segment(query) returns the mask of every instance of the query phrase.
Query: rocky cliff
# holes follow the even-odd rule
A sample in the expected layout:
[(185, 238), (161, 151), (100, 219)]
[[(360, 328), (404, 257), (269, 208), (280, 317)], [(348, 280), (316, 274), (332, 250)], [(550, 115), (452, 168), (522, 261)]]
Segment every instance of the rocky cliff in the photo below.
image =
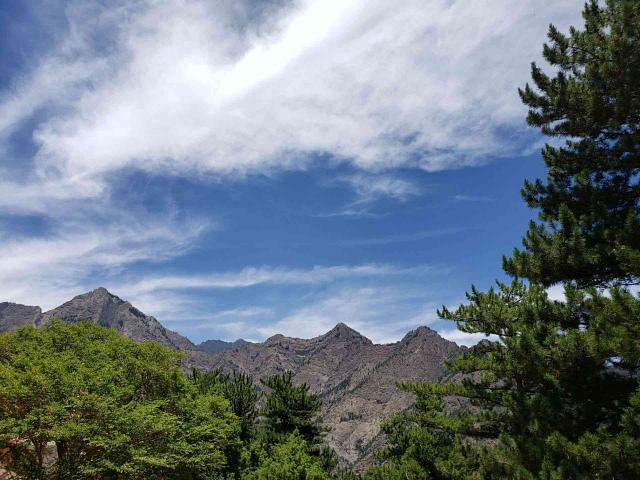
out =
[(40, 317), (42, 313), (40, 307), (34, 306), (29, 306), (6, 302), (2, 302), (0, 305), (0, 332), (11, 331), (23, 325), (34, 325), (35, 323)]
[(408, 333), (399, 343), (377, 345), (344, 324), (340, 323), (328, 333), (311, 339), (301, 339), (276, 335), (261, 343), (245, 345), (213, 355), (211, 367), (227, 371), (242, 370), (258, 378), (290, 370), (294, 372), (296, 381), (307, 383), (313, 391), (321, 396), (323, 404), (320, 416), (323, 423), (331, 429), (327, 437), (329, 443), (345, 461), (357, 467), (371, 462), (371, 453), (383, 443), (380, 433), (380, 424), (386, 418), (409, 407), (413, 401), (412, 396), (396, 388), (397, 381), (438, 381), (445, 373), (444, 362), (462, 352), (461, 348), (425, 326)]

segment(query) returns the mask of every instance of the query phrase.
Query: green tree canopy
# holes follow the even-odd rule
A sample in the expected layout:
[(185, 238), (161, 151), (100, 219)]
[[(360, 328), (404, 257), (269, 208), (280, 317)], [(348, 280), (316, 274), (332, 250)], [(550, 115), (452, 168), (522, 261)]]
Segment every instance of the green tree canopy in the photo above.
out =
[(234, 371), (231, 375), (215, 370), (204, 372), (194, 369), (191, 376), (192, 380), (196, 385), (200, 392), (205, 393), (215, 393), (222, 394), (228, 401), (234, 414), (240, 419), (241, 425), (241, 436), (243, 440), (248, 440), (251, 436), (252, 431), (257, 413), (257, 403), (261, 395), (251, 376), (243, 372)]
[(308, 442), (314, 444), (319, 441), (322, 431), (315, 418), (321, 406), (321, 402), (317, 396), (309, 392), (309, 388), (307, 384), (294, 385), (292, 372), (287, 372), (281, 375), (274, 375), (262, 380), (263, 384), (270, 389), (264, 406), (261, 413), (266, 420), (268, 429), (278, 434), (289, 434), (297, 431)]
[[(113, 330), (87, 322), (68, 325), (56, 320), (43, 328), (23, 327), (12, 333), (0, 335), (0, 440), (19, 439), (13, 449), (13, 468), (31, 478), (72, 478), (135, 479), (151, 478), (204, 479), (226, 471), (226, 452), (239, 430), (237, 421), (224, 397), (212, 394), (199, 394), (183, 373), (180, 366), (180, 355), (154, 343), (137, 344), (119, 335)], [(49, 442), (55, 442), (59, 460), (47, 469), (41, 455)]]
[(246, 480), (328, 480), (332, 478), (323, 468), (321, 460), (310, 452), (309, 444), (295, 431), (286, 436), (285, 441), (273, 447), (269, 455), (261, 464), (258, 468), (245, 476)]
[(519, 92), (523, 101), (530, 109), (526, 121), (547, 135), (564, 140), (564, 144), (546, 145), (541, 154), (548, 169), (546, 182), (539, 180), (524, 183), (523, 196), (529, 206), (538, 209), (542, 223), (532, 223), (523, 242), (524, 251), (516, 249), (510, 259), (503, 259), (506, 272), (546, 285), (562, 281), (573, 281), (581, 285), (606, 285), (612, 283), (637, 283), (640, 279), (640, 122), (640, 3), (635, 0), (607, 0), (604, 5), (592, 0), (584, 8), (585, 29), (571, 28), (567, 36), (551, 25), (549, 32), (550, 43), (544, 46), (543, 56), (555, 73), (547, 73), (536, 65), (532, 65), (533, 87), (528, 84)]

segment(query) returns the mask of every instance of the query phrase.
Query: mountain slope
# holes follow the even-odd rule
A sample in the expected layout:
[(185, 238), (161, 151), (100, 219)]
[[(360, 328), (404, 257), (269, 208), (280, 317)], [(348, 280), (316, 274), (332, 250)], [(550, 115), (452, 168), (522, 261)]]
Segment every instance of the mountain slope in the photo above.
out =
[(41, 325), (47, 322), (50, 318), (58, 318), (70, 323), (77, 322), (83, 320), (89, 320), (100, 325), (116, 329), (124, 335), (138, 342), (149, 341), (155, 341), (175, 350), (192, 351), (197, 350), (194, 344), (184, 337), (164, 327), (154, 317), (146, 315), (138, 310), (129, 303), (110, 293), (104, 288), (98, 288), (90, 292), (75, 297), (71, 300), (41, 315), (36, 324)]
[(326, 334), (308, 340), (275, 335), (262, 343), (246, 345), (213, 355), (212, 367), (227, 371), (240, 370), (247, 372), (257, 379), (288, 370), (294, 371), (296, 382), (308, 384), (313, 392), (319, 394), (323, 401), (319, 419), (331, 429), (326, 439), (343, 460), (357, 467), (371, 463), (371, 452), (383, 443), (380, 432), (380, 424), (386, 417), (410, 407), (413, 397), (395, 387), (398, 381), (438, 381), (445, 373), (444, 362), (461, 353), (463, 349), (439, 336), (435, 331), (422, 327), (409, 333), (399, 342), (393, 344), (377, 345), (341, 322)]
[(409, 407), (413, 402), (413, 396), (397, 388), (397, 381), (438, 381), (445, 373), (444, 362), (460, 354), (463, 350), (455, 344), (440, 337), (436, 332), (425, 327), (421, 327), (409, 333), (399, 342), (388, 346), (391, 350), (388, 356), (371, 368), (359, 380), (357, 375), (351, 376), (343, 394), (330, 396), (325, 393), (323, 397), (322, 422), (332, 427), (327, 438), (330, 444), (350, 463), (357, 467), (369, 464), (372, 460), (371, 454), (385, 443), (380, 430), (381, 423), (392, 415)]
[(249, 342), (243, 339), (238, 339), (238, 340), (231, 342), (220, 340), (207, 340), (197, 345), (197, 349), (201, 351), (209, 354), (213, 354), (218, 353), (240, 347)]
[(2, 302), (0, 305), (0, 332), (11, 331), (23, 325), (34, 325), (42, 313), (40, 307), (34, 306), (29, 306), (6, 302)]

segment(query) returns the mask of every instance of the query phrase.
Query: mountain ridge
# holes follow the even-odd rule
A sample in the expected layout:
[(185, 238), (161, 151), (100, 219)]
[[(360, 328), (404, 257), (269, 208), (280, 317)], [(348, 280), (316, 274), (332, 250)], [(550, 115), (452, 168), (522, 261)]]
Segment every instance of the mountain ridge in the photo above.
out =
[(84, 319), (116, 330), (135, 341), (155, 341), (168, 347), (185, 353), (185, 368), (218, 369), (228, 372), (240, 370), (250, 374), (256, 381), (267, 376), (292, 371), (296, 382), (307, 383), (312, 391), (321, 397), (323, 405), (318, 418), (331, 429), (326, 439), (345, 463), (361, 468), (372, 463), (371, 451), (385, 444), (379, 425), (386, 418), (409, 407), (413, 401), (413, 397), (397, 388), (397, 381), (440, 381), (446, 373), (444, 363), (465, 350), (426, 326), (419, 327), (409, 332), (397, 343), (377, 344), (343, 322), (339, 322), (327, 333), (308, 339), (297, 338), (276, 334), (261, 342), (209, 340), (196, 345), (178, 333), (167, 329), (154, 317), (146, 315), (128, 302), (101, 287), (77, 296), (55, 308), (44, 312), (38, 307), (5, 302), (0, 303), (0, 332), (14, 329), (22, 325), (44, 326), (52, 316), (71, 323)]

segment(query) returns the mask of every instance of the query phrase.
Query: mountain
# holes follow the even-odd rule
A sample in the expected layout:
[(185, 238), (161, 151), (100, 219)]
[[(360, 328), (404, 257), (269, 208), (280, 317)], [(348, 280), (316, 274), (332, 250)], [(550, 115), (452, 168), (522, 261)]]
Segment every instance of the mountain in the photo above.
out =
[(358, 468), (372, 463), (371, 453), (385, 443), (380, 431), (381, 422), (393, 414), (408, 408), (413, 403), (413, 397), (395, 387), (398, 381), (437, 381), (445, 375), (444, 362), (460, 354), (464, 349), (444, 339), (428, 327), (421, 327), (409, 333), (399, 342), (390, 344), (375, 344), (342, 322), (327, 333), (311, 339), (302, 339), (276, 335), (262, 343), (248, 344), (213, 355), (211, 367), (226, 371), (241, 370), (250, 374), (256, 379), (290, 370), (294, 372), (296, 382), (307, 383), (312, 391), (320, 395), (323, 401), (320, 417), (322, 423), (331, 428), (327, 440), (344, 461)]
[(172, 349), (186, 352), (185, 367), (196, 367), (202, 369), (220, 369), (227, 372), (238, 370), (250, 373), (257, 382), (260, 378), (290, 370), (295, 374), (295, 381), (308, 384), (313, 392), (319, 394), (323, 402), (319, 420), (331, 429), (326, 438), (344, 462), (357, 468), (363, 468), (372, 462), (371, 453), (385, 444), (380, 429), (381, 421), (409, 407), (413, 400), (412, 396), (398, 389), (395, 384), (400, 381), (457, 381), (445, 375), (444, 362), (463, 352), (464, 348), (444, 339), (426, 326), (410, 332), (399, 342), (388, 344), (376, 344), (345, 324), (340, 323), (323, 335), (309, 339), (304, 339), (275, 335), (260, 343), (242, 341), (228, 342), (209, 340), (196, 346), (186, 338), (166, 328), (152, 316), (147, 316), (129, 303), (110, 293), (102, 287), (90, 292), (77, 296), (56, 308), (43, 313), (39, 307), (21, 305), (10, 303), (0, 303), (0, 332), (14, 329), (25, 324), (40, 326), (46, 324), (53, 316), (69, 323), (86, 319), (114, 329), (136, 341), (155, 341)]
[(116, 329), (120, 333), (138, 342), (155, 341), (172, 349), (182, 351), (186, 353), (185, 365), (189, 367), (207, 368), (209, 357), (206, 353), (200, 352), (194, 344), (186, 338), (173, 331), (167, 329), (153, 317), (146, 315), (134, 307), (128, 302), (123, 300), (101, 287), (87, 293), (79, 295), (67, 302), (53, 309), (43, 313), (40, 307), (28, 306), (11, 303), (0, 303), (0, 332), (9, 331), (26, 324), (33, 325), (38, 327), (45, 324), (52, 318), (58, 318), (66, 322), (72, 323), (84, 320), (89, 320), (100, 325)]
[(249, 342), (243, 339), (239, 339), (233, 342), (229, 342), (221, 340), (207, 340), (197, 345), (197, 349), (201, 351), (209, 354), (213, 354), (218, 353), (240, 347)]
[(87, 319), (100, 325), (116, 329), (121, 333), (137, 342), (150, 341), (156, 341), (174, 350), (191, 351), (197, 350), (194, 344), (184, 337), (164, 327), (154, 317), (146, 315), (127, 302), (112, 294), (104, 288), (98, 288), (90, 292), (75, 297), (71, 300), (41, 315), (36, 325), (44, 324), (51, 318), (58, 318), (66, 322), (72, 323)]

